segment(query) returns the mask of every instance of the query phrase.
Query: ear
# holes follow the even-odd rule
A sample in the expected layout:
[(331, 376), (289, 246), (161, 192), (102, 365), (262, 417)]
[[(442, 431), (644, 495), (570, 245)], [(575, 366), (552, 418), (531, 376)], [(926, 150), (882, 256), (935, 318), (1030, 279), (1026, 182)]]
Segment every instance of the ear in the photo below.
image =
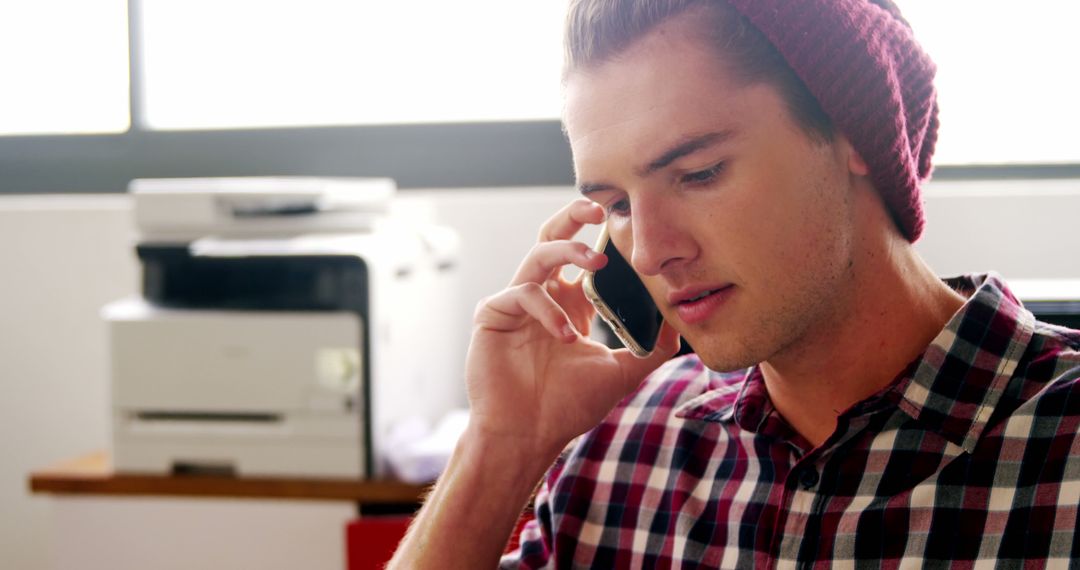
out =
[(869, 176), (869, 168), (864, 160), (856, 149), (851, 144), (844, 136), (842, 143), (847, 157), (847, 165), (850, 172), (855, 175), (860, 176)]

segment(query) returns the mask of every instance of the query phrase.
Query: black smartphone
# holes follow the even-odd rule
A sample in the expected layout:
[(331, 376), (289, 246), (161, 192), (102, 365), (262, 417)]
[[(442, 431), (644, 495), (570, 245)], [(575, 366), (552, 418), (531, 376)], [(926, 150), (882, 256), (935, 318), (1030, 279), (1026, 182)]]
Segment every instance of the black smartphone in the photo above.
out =
[(605, 227), (600, 236), (596, 248), (607, 256), (608, 264), (597, 272), (585, 272), (583, 286), (587, 297), (594, 306), (601, 317), (623, 344), (635, 355), (641, 357), (649, 356), (655, 348), (662, 322), (662, 317), (656, 305), (636, 273), (610, 240)]

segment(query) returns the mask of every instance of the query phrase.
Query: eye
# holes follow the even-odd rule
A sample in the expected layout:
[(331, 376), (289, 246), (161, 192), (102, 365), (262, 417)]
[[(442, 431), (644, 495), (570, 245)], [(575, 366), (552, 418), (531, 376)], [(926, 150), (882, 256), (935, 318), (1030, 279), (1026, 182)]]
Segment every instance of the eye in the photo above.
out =
[(709, 183), (716, 179), (720, 173), (724, 170), (725, 164), (723, 161), (709, 168), (702, 170), (689, 173), (680, 177), (680, 182), (684, 184), (693, 185), (704, 185)]
[(624, 197), (612, 202), (605, 207), (609, 216), (614, 215), (624, 216), (629, 214), (630, 208), (630, 203), (628, 199)]

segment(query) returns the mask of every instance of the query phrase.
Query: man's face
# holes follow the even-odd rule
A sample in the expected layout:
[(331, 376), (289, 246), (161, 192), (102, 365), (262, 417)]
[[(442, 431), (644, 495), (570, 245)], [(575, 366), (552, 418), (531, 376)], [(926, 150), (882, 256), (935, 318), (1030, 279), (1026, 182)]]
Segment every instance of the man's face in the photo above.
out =
[(606, 208), (611, 239), (638, 272), (663, 313), (712, 369), (731, 370), (769, 360), (785, 351), (797, 351), (800, 341), (825, 332), (842, 317), (845, 297), (849, 299), (854, 247), (854, 198), (845, 145), (814, 140), (795, 123), (777, 91), (767, 84), (744, 85), (734, 79), (695, 31), (690, 17), (676, 16), (612, 60), (568, 77), (564, 123), (572, 146), (577, 177), (583, 193)]

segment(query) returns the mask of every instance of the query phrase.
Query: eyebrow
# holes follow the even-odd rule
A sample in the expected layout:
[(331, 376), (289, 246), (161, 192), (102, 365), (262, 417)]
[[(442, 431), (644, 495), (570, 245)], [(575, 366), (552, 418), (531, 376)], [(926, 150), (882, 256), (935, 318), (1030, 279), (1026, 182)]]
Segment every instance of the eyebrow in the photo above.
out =
[(725, 130), (687, 137), (678, 143), (642, 168), (637, 170), (639, 177), (645, 177), (669, 165), (676, 160), (697, 151), (717, 144), (732, 137), (734, 133), (729, 130)]
[[(636, 170), (636, 174), (643, 178), (670, 165), (674, 161), (698, 151), (723, 142), (733, 137), (735, 133), (731, 130), (723, 130), (686, 137), (676, 143), (670, 148), (642, 167)], [(587, 196), (594, 192), (610, 189), (612, 185), (601, 183), (581, 183), (578, 188), (581, 194)]]

